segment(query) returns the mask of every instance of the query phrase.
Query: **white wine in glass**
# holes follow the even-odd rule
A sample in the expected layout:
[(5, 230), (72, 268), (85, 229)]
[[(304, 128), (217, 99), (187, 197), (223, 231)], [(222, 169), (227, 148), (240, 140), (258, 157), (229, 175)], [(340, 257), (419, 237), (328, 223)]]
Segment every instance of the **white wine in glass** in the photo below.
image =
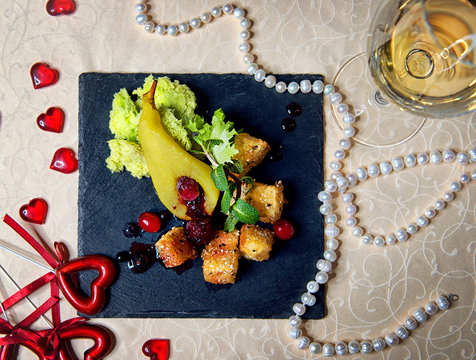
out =
[(380, 90), (391, 101), (400, 107), (418, 115), (438, 118), (463, 114), (476, 109), (476, 0), (385, 0), (375, 15), (371, 25), (368, 51), (370, 72)]

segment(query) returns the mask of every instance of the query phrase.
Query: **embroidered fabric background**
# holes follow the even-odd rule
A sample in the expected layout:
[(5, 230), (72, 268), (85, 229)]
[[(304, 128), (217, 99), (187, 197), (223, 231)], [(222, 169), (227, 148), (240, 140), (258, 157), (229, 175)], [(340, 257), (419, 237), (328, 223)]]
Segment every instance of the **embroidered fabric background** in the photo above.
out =
[[(72, 16), (53, 18), (46, 13), (45, 1), (8, 0), (0, 2), (0, 100), (0, 213), (8, 213), (17, 219), (20, 206), (36, 196), (44, 197), (50, 206), (45, 226), (25, 226), (35, 231), (47, 242), (64, 241), (76, 256), (78, 174), (65, 175), (48, 169), (54, 150), (64, 146), (77, 150), (78, 75), (87, 71), (114, 72), (245, 72), (238, 48), (239, 23), (232, 17), (219, 19), (188, 35), (171, 38), (146, 33), (134, 20), (133, 1), (77, 0), (77, 10)], [(348, 356), (353, 359), (470, 359), (476, 356), (475, 311), (475, 183), (457, 194), (457, 199), (407, 243), (381, 249), (363, 246), (345, 230), (335, 273), (331, 276), (327, 293), (328, 315), (324, 320), (306, 322), (306, 330), (313, 338), (328, 341), (375, 338), (394, 330), (416, 306), (420, 306), (440, 293), (457, 293), (461, 299), (447, 312), (434, 316), (431, 321), (421, 326), (400, 346), (379, 354)], [(366, 33), (371, 16), (381, 1), (361, 0), (258, 0), (234, 2), (246, 9), (253, 24), (253, 52), (266, 70), (275, 73), (323, 73), (331, 81), (343, 63), (366, 48)], [(94, 321), (114, 330), (118, 342), (110, 359), (143, 359), (140, 348), (147, 339), (154, 337), (171, 338), (171, 359), (312, 359), (324, 357), (300, 351), (287, 335), (287, 322), (279, 320), (193, 319), (102, 319)], [(414, 219), (448, 188), (449, 183), (461, 172), (456, 164), (420, 167), (365, 182), (356, 189), (361, 223), (376, 233), (388, 233)], [(475, 114), (454, 119), (428, 120), (414, 139), (396, 147), (379, 149), (354, 146), (345, 166), (352, 169), (413, 152), (450, 148), (469, 150), (476, 145)], [(151, 13), (156, 20), (176, 22), (187, 20), (223, 3), (215, 0), (174, 0), (167, 2), (150, 0)], [(58, 85), (33, 91), (29, 72), (32, 64), (41, 60), (61, 70)], [(43, 274), (41, 270), (0, 250), (0, 263), (23, 285)], [(60, 106), (67, 113), (63, 134), (47, 133), (37, 129), (35, 118), (51, 106)], [(401, 138), (415, 125), (408, 122), (392, 129), (384, 122), (370, 122), (357, 125), (364, 137)], [(340, 138), (340, 132), (327, 105), (325, 105), (326, 157), (330, 160)], [(33, 258), (39, 258), (4, 225), (0, 225), (0, 241)], [(11, 310), (10, 316), (18, 322), (31, 310), (28, 304)], [(2, 275), (0, 293), (2, 300), (15, 290)], [(40, 292), (31, 297), (37, 304), (49, 294)], [(62, 306), (65, 316), (74, 316), (71, 307)], [(22, 352), (21, 359), (34, 359), (33, 354)], [(79, 343), (77, 348), (85, 348), (89, 343)]]

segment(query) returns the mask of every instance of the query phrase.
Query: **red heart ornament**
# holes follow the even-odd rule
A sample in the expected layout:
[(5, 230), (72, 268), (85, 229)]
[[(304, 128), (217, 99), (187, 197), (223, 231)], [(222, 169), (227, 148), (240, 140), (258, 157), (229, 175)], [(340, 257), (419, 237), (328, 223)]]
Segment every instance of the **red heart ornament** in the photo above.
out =
[(47, 13), (53, 16), (63, 15), (67, 15), (72, 13), (75, 11), (76, 7), (74, 0), (49, 0), (46, 5)]
[(152, 360), (169, 360), (169, 348), (170, 348), (168, 339), (150, 339), (143, 344), (142, 350), (143, 354), (147, 356)]
[(52, 85), (58, 81), (59, 77), (59, 72), (55, 69), (44, 63), (36, 63), (31, 67), (30, 72), (33, 83), (34, 88), (36, 89)]
[(58, 171), (67, 174), (71, 173), (77, 170), (78, 166), (78, 161), (73, 150), (68, 148), (59, 148), (55, 153), (53, 157), (52, 161), (50, 165), (50, 169)]
[(60, 133), (62, 132), (64, 124), (64, 112), (60, 108), (56, 107), (49, 107), (46, 112), (39, 115), (37, 119), (37, 124), (39, 128), (45, 131)]
[(27, 204), (21, 206), (19, 210), (19, 214), (21, 218), (25, 221), (34, 223), (39, 224), (44, 224), (46, 218), (48, 207), (47, 203), (44, 199), (38, 198), (34, 198)]
[[(87, 315), (94, 315), (103, 309), (106, 301), (106, 289), (111, 285), (115, 278), (116, 270), (113, 261), (106, 257), (101, 255), (88, 255), (73, 259), (59, 266), (56, 270), (58, 284), (61, 289), (63, 294), (70, 304), (78, 311)], [(71, 276), (85, 270), (94, 270), (98, 272), (98, 276), (92, 282), (90, 286), (90, 296), (88, 297), (80, 290), (73, 280)]]

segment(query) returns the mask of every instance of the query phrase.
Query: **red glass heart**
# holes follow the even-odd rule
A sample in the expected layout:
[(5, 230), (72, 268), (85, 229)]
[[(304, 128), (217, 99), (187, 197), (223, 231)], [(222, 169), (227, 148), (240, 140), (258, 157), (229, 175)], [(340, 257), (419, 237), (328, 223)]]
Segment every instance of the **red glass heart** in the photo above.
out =
[(31, 67), (30, 72), (33, 83), (34, 88), (36, 89), (52, 85), (56, 83), (59, 78), (59, 73), (57, 69), (52, 68), (48, 65), (43, 63), (36, 63)]
[(56, 107), (49, 107), (46, 112), (39, 115), (37, 119), (37, 124), (39, 128), (45, 131), (60, 133), (62, 132), (64, 123), (64, 112), (60, 108)]
[[(105, 328), (90, 324), (83, 324), (63, 330), (58, 334), (61, 340), (89, 339), (94, 340), (94, 345), (87, 350), (84, 354), (84, 360), (100, 360), (107, 356), (111, 351), (113, 347), (114, 341), (112, 333)], [(71, 354), (74, 354), (68, 343), (67, 348)], [(64, 360), (74, 359), (77, 357), (72, 357), (67, 359), (61, 359)]]
[(19, 214), (21, 218), (25, 221), (34, 223), (39, 224), (44, 224), (46, 218), (48, 207), (47, 203), (44, 199), (38, 198), (34, 198), (27, 204), (21, 206), (19, 210)]
[[(106, 289), (111, 285), (114, 280), (116, 272), (116, 268), (112, 260), (104, 256), (98, 255), (88, 255), (73, 259), (59, 266), (56, 270), (58, 283), (64, 296), (73, 307), (80, 312), (87, 315), (94, 315), (103, 309), (106, 301)], [(71, 275), (87, 270), (94, 270), (98, 272), (98, 276), (92, 282), (90, 286), (90, 297), (86, 296), (78, 287)]]
[(165, 360), (169, 359), (169, 339), (150, 339), (143, 344), (142, 350), (143, 354), (147, 356), (152, 360)]
[(74, 0), (49, 0), (46, 5), (47, 13), (53, 16), (63, 15), (67, 15), (72, 13), (75, 11), (76, 7)]
[(78, 161), (73, 150), (68, 148), (59, 148), (55, 153), (53, 157), (52, 161), (50, 165), (50, 169), (58, 171), (67, 174), (71, 173), (77, 170), (78, 166)]

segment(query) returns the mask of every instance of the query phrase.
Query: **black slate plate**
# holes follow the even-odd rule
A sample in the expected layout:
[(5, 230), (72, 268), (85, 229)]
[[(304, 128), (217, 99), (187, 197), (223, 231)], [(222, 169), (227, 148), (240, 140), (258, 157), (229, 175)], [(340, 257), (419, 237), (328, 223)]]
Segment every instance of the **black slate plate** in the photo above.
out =
[[(118, 264), (118, 278), (110, 290), (107, 306), (97, 317), (132, 317), (287, 318), (292, 314), (292, 305), (297, 301), (316, 272), (315, 262), (323, 251), (323, 222), (318, 210), (319, 204), (316, 196), (323, 183), (323, 152), (322, 96), (313, 94), (279, 94), (256, 82), (252, 77), (240, 74), (161, 74), (188, 85), (197, 94), (198, 114), (207, 115), (219, 108), (223, 109), (228, 119), (250, 134), (265, 140), (275, 147), (282, 146), (283, 158), (277, 162), (266, 160), (251, 173), (258, 181), (271, 184), (281, 179), (285, 189), (285, 196), (289, 203), (285, 208), (284, 217), (291, 219), (296, 225), (297, 234), (289, 241), (276, 243), (270, 260), (263, 262), (240, 261), (239, 274), (235, 285), (215, 285), (204, 283), (201, 258), (197, 258), (189, 269), (180, 274), (156, 264), (145, 274), (136, 274), (128, 270), (125, 263)], [(78, 239), (79, 254), (103, 254), (114, 258), (119, 251), (128, 250), (131, 240), (123, 236), (122, 228), (125, 223), (136, 220), (143, 211), (163, 209), (150, 179), (137, 180), (125, 172), (113, 174), (106, 168), (105, 161), (109, 153), (107, 142), (112, 136), (108, 128), (109, 114), (114, 93), (125, 87), (129, 92), (141, 85), (148, 74), (86, 73), (79, 77), (79, 216)], [(286, 106), (293, 101), (300, 103), (304, 112), (296, 119), (297, 129), (287, 134), (281, 128), (281, 120), (288, 117)], [(305, 318), (322, 318), (325, 312), (323, 290), (317, 293), (318, 303), (306, 312)], [(320, 75), (283, 75), (278, 77), (286, 82), (304, 79), (322, 79)], [(95, 273), (87, 272), (79, 276), (85, 290)], [(157, 240), (158, 234), (146, 234), (138, 241), (151, 244)], [(168, 223), (165, 230), (180, 224), (174, 220)]]

